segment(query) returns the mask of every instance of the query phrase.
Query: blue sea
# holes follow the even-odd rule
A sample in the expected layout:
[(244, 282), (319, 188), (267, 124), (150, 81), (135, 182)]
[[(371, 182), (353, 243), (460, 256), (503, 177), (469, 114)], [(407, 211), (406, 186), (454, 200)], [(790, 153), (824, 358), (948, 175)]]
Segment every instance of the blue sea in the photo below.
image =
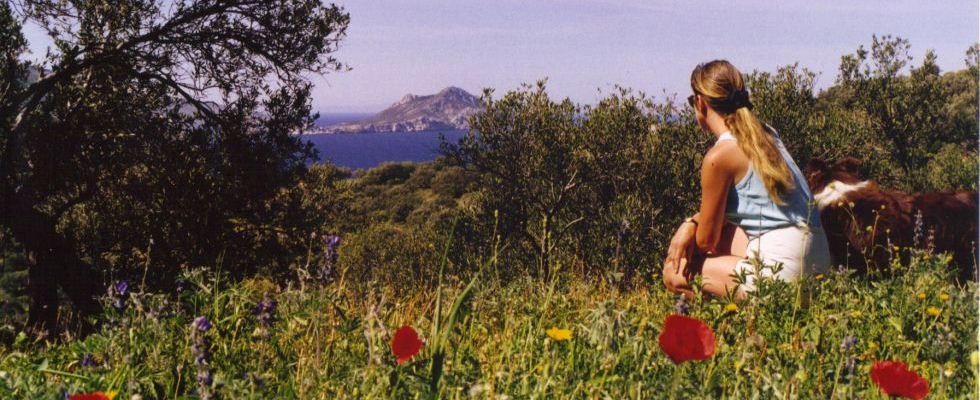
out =
[(447, 142), (455, 143), (466, 134), (466, 131), (457, 130), (453, 131), (432, 131), (405, 133), (373, 133), (307, 135), (301, 136), (313, 143), (319, 153), (321, 162), (328, 161), (336, 165), (356, 169), (364, 169), (371, 168), (388, 161), (395, 162), (405, 161), (422, 162), (431, 161), (439, 156), (440, 134), (444, 135)]
[[(353, 169), (365, 169), (375, 167), (385, 162), (400, 162), (404, 161), (421, 162), (431, 161), (439, 156), (440, 134), (444, 136), (447, 142), (455, 143), (467, 133), (462, 130), (442, 130), (406, 133), (372, 133), (305, 135), (301, 138), (311, 141), (319, 153), (320, 162), (328, 161), (336, 165)], [(361, 121), (375, 115), (368, 113), (322, 113), (315, 124), (319, 126), (331, 125), (340, 123)]]

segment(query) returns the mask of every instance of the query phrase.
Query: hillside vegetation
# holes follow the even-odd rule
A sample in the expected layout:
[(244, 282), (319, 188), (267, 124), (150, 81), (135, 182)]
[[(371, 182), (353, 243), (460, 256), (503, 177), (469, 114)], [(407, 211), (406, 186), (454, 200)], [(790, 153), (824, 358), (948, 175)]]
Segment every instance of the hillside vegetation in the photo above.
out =
[[(680, 304), (660, 284), (660, 265), (673, 229), (699, 205), (699, 165), (711, 138), (698, 130), (691, 109), (670, 96), (655, 98), (621, 87), (590, 106), (550, 97), (545, 80), (498, 95), (488, 89), (462, 143), (444, 144), (445, 157), (428, 164), (391, 163), (366, 171), (350, 171), (326, 164), (303, 167), (311, 149), (290, 140), (289, 132), (309, 118), (309, 87), (301, 85), (262, 103), (284, 118), (252, 119), (259, 100), (229, 105), (204, 137), (195, 118), (171, 111), (174, 142), (158, 143), (169, 151), (155, 162), (174, 167), (163, 172), (141, 162), (154, 146), (129, 154), (118, 175), (91, 165), (106, 186), (75, 203), (75, 181), (52, 189), (51, 201), (29, 209), (44, 215), (63, 250), (80, 262), (62, 265), (60, 281), (84, 265), (87, 291), (104, 294), (94, 314), (63, 289), (56, 325), (29, 320), (27, 282), (38, 283), (37, 260), (23, 255), (32, 253), (4, 225), (0, 285), (0, 397), (32, 399), (95, 391), (117, 391), (121, 398), (548, 398), (873, 398), (880, 395), (868, 372), (877, 360), (901, 360), (926, 379), (935, 398), (973, 398), (977, 389), (977, 283), (957, 281), (948, 256), (922, 248), (891, 249), (914, 255), (905, 266), (894, 256), (891, 271), (857, 276), (845, 265), (794, 284), (770, 282), (743, 303), (695, 300)], [(942, 72), (930, 51), (914, 66), (906, 39), (875, 36), (870, 46), (844, 56), (833, 87), (817, 92), (814, 73), (798, 65), (746, 75), (757, 115), (777, 129), (799, 165), (812, 158), (860, 157), (865, 177), (904, 191), (977, 189), (977, 86), (980, 45), (967, 49), (965, 70)], [(686, 310), (715, 331), (717, 351), (709, 360), (674, 365), (657, 346), (665, 315)], [(393, 331), (404, 324), (416, 328), (425, 343), (422, 352), (399, 366), (390, 349)], [(300, 7), (295, 12), (325, 24), (334, 17), (344, 29), (347, 17)], [(184, 165), (174, 160), (185, 140), (198, 143)], [(43, 170), (17, 175), (45, 183)], [(546, 334), (549, 328), (569, 329), (571, 338)]]

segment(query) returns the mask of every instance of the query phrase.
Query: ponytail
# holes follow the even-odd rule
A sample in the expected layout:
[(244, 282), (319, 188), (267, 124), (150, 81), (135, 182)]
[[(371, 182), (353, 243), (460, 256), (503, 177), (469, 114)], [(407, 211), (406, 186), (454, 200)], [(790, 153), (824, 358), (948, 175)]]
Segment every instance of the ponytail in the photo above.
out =
[(736, 139), (737, 145), (748, 157), (775, 204), (780, 205), (786, 205), (781, 195), (794, 188), (794, 181), (790, 171), (777, 146), (774, 137), (767, 132), (751, 110), (747, 107), (741, 107), (724, 117), (725, 123)]
[(717, 60), (696, 66), (691, 76), (691, 86), (695, 93), (704, 96), (711, 107), (723, 115), (725, 124), (737, 141), (738, 146), (750, 160), (754, 169), (764, 184), (769, 195), (777, 205), (785, 205), (782, 195), (795, 187), (794, 179), (788, 166), (777, 146), (775, 138), (767, 132), (751, 110), (752, 105), (741, 75), (735, 67), (725, 60)]

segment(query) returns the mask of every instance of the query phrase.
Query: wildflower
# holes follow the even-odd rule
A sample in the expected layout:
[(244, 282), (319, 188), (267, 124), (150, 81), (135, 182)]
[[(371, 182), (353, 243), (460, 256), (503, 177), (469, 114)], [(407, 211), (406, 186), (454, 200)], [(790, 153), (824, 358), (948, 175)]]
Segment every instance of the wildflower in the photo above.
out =
[(547, 336), (555, 341), (563, 341), (570, 340), (572, 336), (572, 331), (569, 329), (560, 329), (556, 327), (552, 327), (552, 328), (546, 331)]
[(261, 326), (257, 329), (258, 335), (267, 338), (270, 336), (269, 327), (271, 327), (275, 320), (275, 312), (278, 304), (276, 300), (270, 299), (267, 294), (264, 299), (260, 301), (253, 313), (257, 318)]
[(817, 282), (821, 281), (825, 278), (824, 274), (816, 274), (814, 277)]
[(699, 320), (681, 315), (668, 315), (658, 341), (661, 348), (676, 365), (691, 360), (703, 360), (713, 356), (715, 348), (715, 338), (711, 328)]
[(210, 386), (213, 382), (214, 375), (212, 371), (205, 369), (202, 370), (197, 373), (197, 378), (199, 385), (206, 386)]
[(416, 331), (411, 326), (401, 326), (395, 333), (392, 339), (391, 346), (393, 354), (395, 355), (397, 364), (400, 365), (406, 362), (420, 351), (424, 344), (420, 339)]
[(941, 313), (941, 309), (937, 307), (931, 306), (926, 309), (927, 313), (932, 316), (939, 316)]
[(849, 356), (845, 364), (845, 366), (846, 376), (850, 377), (853, 376), (855, 368), (856, 368), (856, 360), (853, 356)]
[(333, 278), (338, 256), (337, 249), (340, 244), (341, 240), (340, 236), (336, 235), (325, 235), (324, 242), (326, 246), (324, 250), (324, 262), (319, 273), (319, 277), (321, 280), (328, 281)]
[(80, 361), (80, 365), (84, 367), (97, 367), (99, 364), (91, 353), (85, 353)]
[(679, 296), (677, 301), (674, 306), (674, 313), (681, 315), (687, 315), (689, 311), (689, 308), (686, 302), (685, 296), (682, 292)]
[(850, 315), (851, 317), (857, 319), (862, 317), (862, 312), (858, 310), (855, 310), (850, 313)]
[(211, 344), (206, 332), (212, 328), (212, 324), (203, 316), (199, 316), (193, 320), (191, 327), (191, 349), (198, 369), (197, 373), (198, 391), (201, 399), (206, 400), (213, 399), (211, 392), (214, 377), (213, 373), (208, 366), (211, 360), (210, 349)]
[(844, 351), (849, 351), (853, 349), (857, 345), (858, 341), (857, 337), (853, 335), (849, 335), (844, 338), (842, 342), (841, 347)]
[(927, 295), (923, 292), (919, 292), (921, 293), (918, 293), (917, 298), (920, 300), (925, 300), (926, 296)]
[(941, 294), (940, 292), (939, 299), (942, 301), (946, 301), (950, 299), (950, 297), (948, 293), (942, 292)]
[(125, 308), (125, 303), (126, 297), (128, 293), (128, 282), (125, 280), (120, 280), (112, 287), (113, 291), (111, 297), (113, 300), (113, 306), (116, 310), (121, 311)]
[(925, 397), (929, 392), (929, 385), (928, 381), (908, 369), (907, 365), (898, 361), (879, 361), (874, 364), (871, 369), (871, 379), (882, 391), (891, 396), (899, 396), (917, 400)]
[(853, 202), (848, 202), (848, 204), (849, 208), (853, 208), (855, 207), (855, 203)]
[(739, 307), (734, 303), (729, 303), (724, 307), (725, 312), (737, 312), (739, 309)]
[(116, 392), (112, 391), (107, 392), (97, 391), (97, 392), (82, 394), (77, 394), (68, 396), (68, 400), (112, 400), (116, 397)]
[(213, 325), (208, 321), (206, 317), (202, 316), (198, 316), (193, 322), (193, 326), (198, 330), (203, 332), (209, 330)]
[(267, 326), (271, 325), (275, 319), (275, 311), (277, 307), (277, 300), (266, 298), (262, 301), (260, 301), (254, 313), (258, 318), (259, 322)]
[(915, 218), (914, 232), (913, 237), (913, 247), (918, 248), (923, 238), (923, 216), (921, 210), (917, 210)]
[(980, 365), (980, 352), (976, 351), (971, 352), (970, 357), (970, 361), (972, 365), (976, 366)]

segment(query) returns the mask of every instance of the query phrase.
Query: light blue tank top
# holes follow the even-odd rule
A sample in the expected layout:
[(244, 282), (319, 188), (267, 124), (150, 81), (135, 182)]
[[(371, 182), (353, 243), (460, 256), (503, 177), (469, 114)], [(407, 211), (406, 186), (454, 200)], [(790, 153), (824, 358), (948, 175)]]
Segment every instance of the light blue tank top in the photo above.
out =
[[(775, 138), (778, 149), (789, 168), (794, 179), (795, 187), (783, 195), (785, 205), (777, 206), (769, 195), (762, 180), (754, 171), (751, 162), (744, 177), (729, 190), (726, 201), (726, 218), (743, 229), (750, 238), (757, 237), (771, 230), (804, 223), (811, 227), (821, 227), (820, 216), (813, 200), (813, 196), (802, 173), (786, 149), (775, 129), (766, 125)], [(729, 132), (725, 132), (718, 138), (719, 142), (725, 140), (736, 140)]]

